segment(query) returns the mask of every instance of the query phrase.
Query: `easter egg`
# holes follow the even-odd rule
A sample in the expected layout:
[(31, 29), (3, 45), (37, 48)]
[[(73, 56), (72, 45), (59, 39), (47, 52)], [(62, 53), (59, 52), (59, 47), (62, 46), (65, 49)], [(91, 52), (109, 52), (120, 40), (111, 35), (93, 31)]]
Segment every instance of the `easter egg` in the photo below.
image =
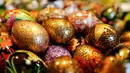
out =
[(107, 51), (115, 48), (115, 46), (119, 44), (119, 38), (117, 33), (115, 29), (111, 26), (107, 24), (98, 24), (96, 25), (90, 29), (88, 36), (87, 34), (85, 39), (86, 41), (87, 42), (92, 45), (96, 47), (98, 47), (98, 49), (99, 49), (104, 53), (108, 52)]
[(11, 30), (13, 25), (14, 25), (16, 21), (22, 20), (26, 20), (35, 21), (35, 18), (31, 15), (32, 14), (27, 11), (22, 9), (15, 9), (11, 10), (6, 10), (1, 16), (3, 24), (4, 22), (7, 27), (9, 31)]
[(85, 73), (93, 73), (94, 68), (95, 70), (96, 65), (98, 65), (103, 55), (102, 54), (99, 50), (94, 48), (94, 47), (87, 45), (81, 45), (77, 47), (74, 53), (74, 57), (77, 61), (78, 59), (78, 61), (83, 69), (84, 69)]
[(90, 11), (77, 11), (79, 12), (75, 12), (69, 15), (68, 18), (70, 22), (75, 28), (77, 32), (81, 32), (86, 31), (90, 28), (97, 24), (97, 23), (101, 23), (100, 22), (96, 16), (94, 15), (95, 14)]
[(121, 42), (125, 42), (130, 41), (130, 31), (126, 31), (125, 33), (124, 31), (120, 38)]
[(44, 26), (47, 31), (51, 39), (55, 42), (59, 44), (64, 44), (69, 42), (74, 36), (75, 32), (74, 28), (69, 21), (68, 21), (64, 19), (56, 18), (58, 19), (54, 18), (53, 19), (49, 19), (45, 21), (45, 26), (44, 24), (43, 28)]
[(70, 51), (68, 51), (64, 48), (61, 46), (51, 45), (53, 46), (49, 46), (49, 47), (46, 54), (45, 55), (45, 62), (48, 63), (52, 62), (56, 57), (65, 56), (70, 56), (71, 58), (71, 54), (68, 52)]
[(77, 60), (71, 58), (71, 57), (66, 56), (62, 56), (60, 57), (56, 57), (58, 58), (54, 59), (54, 61), (50, 63), (49, 68), (47, 72), (48, 73), (84, 73), (81, 67), (80, 66), (80, 65)]
[(38, 13), (37, 18), (37, 22), (41, 24), (42, 24), (42, 22), (50, 18), (64, 18), (65, 16), (65, 14), (64, 10), (57, 8), (52, 7), (48, 7), (43, 9)]
[(23, 50), (19, 50), (15, 51), (13, 54), (12, 53), (6, 61), (6, 65), (5, 68), (6, 66), (5, 72), (8, 73), (45, 73), (47, 69), (47, 66), (42, 59), (41, 59), (36, 55), (33, 53), (29, 51)]
[(12, 36), (15, 43), (20, 49), (24, 49), (32, 51), (36, 53), (43, 53), (46, 49), (48, 47), (49, 41), (49, 37), (47, 31), (43, 28), (45, 27), (43, 27), (39, 24), (38, 23), (26, 20), (22, 20), (17, 22), (16, 22), (12, 29)]

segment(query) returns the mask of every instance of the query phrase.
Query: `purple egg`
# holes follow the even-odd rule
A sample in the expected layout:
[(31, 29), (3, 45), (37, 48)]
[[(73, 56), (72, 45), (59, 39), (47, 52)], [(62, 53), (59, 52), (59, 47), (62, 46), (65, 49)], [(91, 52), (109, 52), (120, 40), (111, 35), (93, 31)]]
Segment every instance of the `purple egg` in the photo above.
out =
[(71, 56), (71, 55), (68, 50), (67, 50), (61, 46), (57, 46), (53, 45), (51, 47), (50, 45), (45, 56), (45, 61), (47, 64), (54, 60), (56, 57), (65, 56)]

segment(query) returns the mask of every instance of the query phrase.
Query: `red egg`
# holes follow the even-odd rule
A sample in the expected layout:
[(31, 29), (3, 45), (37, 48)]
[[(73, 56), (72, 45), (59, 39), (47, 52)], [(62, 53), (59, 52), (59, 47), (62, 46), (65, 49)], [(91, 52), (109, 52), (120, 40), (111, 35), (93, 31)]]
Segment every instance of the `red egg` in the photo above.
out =
[(119, 38), (117, 33), (115, 29), (111, 26), (107, 24), (98, 24), (96, 25), (90, 29), (89, 33), (86, 37), (85, 39), (87, 43), (99, 48), (103, 53), (105, 53), (110, 49), (114, 49), (117, 44), (118, 46), (119, 42)]
[(72, 24), (73, 24), (77, 32), (82, 32), (86, 30), (87, 30), (87, 29), (92, 27), (98, 23), (100, 23), (99, 19), (94, 15), (95, 14), (89, 11), (77, 11), (79, 12), (75, 12), (71, 14), (68, 18), (71, 23)]
[(78, 46), (74, 53), (74, 57), (77, 61), (78, 60), (85, 72), (86, 73), (92, 73), (95, 68), (97, 64), (99, 64), (100, 61), (102, 57), (102, 53), (98, 50), (91, 46), (87, 45), (82, 45)]

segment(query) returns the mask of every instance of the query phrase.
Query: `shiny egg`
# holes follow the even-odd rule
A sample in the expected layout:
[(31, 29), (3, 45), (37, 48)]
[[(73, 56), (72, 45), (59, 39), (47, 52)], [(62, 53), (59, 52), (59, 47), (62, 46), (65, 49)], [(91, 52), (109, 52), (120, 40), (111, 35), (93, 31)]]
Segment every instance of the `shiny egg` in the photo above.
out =
[(5, 72), (8, 73), (45, 73), (48, 67), (47, 66), (42, 59), (41, 59), (36, 55), (33, 53), (29, 51), (23, 50), (19, 50), (15, 51), (13, 54), (12, 53), (6, 61), (6, 65), (5, 68), (6, 66)]
[(74, 25), (70, 25), (72, 24), (68, 21), (64, 19), (58, 18), (57, 19), (55, 18), (51, 19), (49, 19), (45, 21), (45, 26), (44, 24), (43, 28), (44, 26), (47, 31), (51, 39), (55, 42), (59, 44), (63, 44), (67, 43), (73, 38), (75, 34), (75, 30), (73, 26)]
[(45, 27), (43, 27), (39, 24), (35, 22), (25, 20), (21, 20), (21, 21), (16, 22), (14, 26), (12, 28), (12, 36), (15, 43), (20, 49), (24, 49), (32, 51), (36, 53), (43, 53), (47, 48), (49, 44), (49, 36), (47, 32), (44, 28)]

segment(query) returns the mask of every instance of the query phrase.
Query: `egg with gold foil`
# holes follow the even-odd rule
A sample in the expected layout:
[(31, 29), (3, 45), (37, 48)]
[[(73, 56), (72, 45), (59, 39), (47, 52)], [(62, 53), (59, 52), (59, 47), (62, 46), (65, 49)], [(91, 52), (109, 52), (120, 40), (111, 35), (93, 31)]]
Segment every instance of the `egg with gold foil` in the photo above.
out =
[(86, 73), (93, 73), (94, 68), (95, 70), (96, 65), (98, 65), (103, 55), (98, 49), (96, 49), (93, 47), (89, 45), (81, 45), (77, 47), (74, 53), (74, 57), (77, 61), (78, 59), (78, 61), (85, 72)]
[(116, 31), (111, 25), (105, 24), (96, 24), (95, 26), (91, 28), (88, 35), (87, 34), (85, 39), (86, 41), (87, 42), (92, 45), (96, 47), (98, 47), (98, 49), (104, 53), (108, 52), (107, 51), (115, 48), (115, 46), (119, 44), (119, 39), (118, 35)]
[(5, 68), (6, 66), (5, 72), (8, 73), (45, 73), (48, 67), (42, 59), (40, 58), (35, 54), (29, 51), (23, 50), (18, 50), (14, 52), (14, 53), (9, 56), (9, 57), (6, 61), (6, 65)]
[(127, 32), (123, 32), (120, 38), (120, 40), (121, 42), (125, 42), (130, 41), (130, 31), (125, 31)]
[(90, 11), (77, 11), (79, 12), (75, 12), (69, 15), (68, 18), (68, 19), (72, 25), (74, 25), (75, 28), (77, 32), (81, 32), (86, 31), (87, 33), (88, 29), (89, 28), (90, 28), (97, 24), (98, 23), (100, 23), (100, 20), (94, 15), (95, 14)]
[(80, 66), (80, 65), (77, 60), (74, 59), (68, 56), (63, 56), (55, 58), (53, 62), (50, 63), (49, 68), (47, 72), (48, 73), (84, 73), (81, 67)]
[(74, 25), (70, 25), (72, 24), (68, 21), (64, 19), (58, 18), (51, 18), (53, 19), (49, 19), (45, 21), (45, 26), (44, 24), (43, 28), (44, 26), (47, 31), (49, 35), (52, 40), (53, 41), (59, 44), (63, 44), (67, 43), (73, 38), (75, 34), (75, 30), (73, 26)]
[(35, 21), (35, 18), (31, 15), (32, 14), (27, 11), (22, 9), (14, 9), (12, 10), (6, 10), (6, 11), (2, 13), (1, 18), (3, 24), (4, 22), (10, 32), (12, 28), (12, 27), (15, 23), (17, 21), (22, 20), (26, 20)]
[(39, 24), (38, 23), (26, 20), (23, 20), (16, 22), (12, 28), (12, 36), (15, 43), (20, 49), (24, 49), (32, 51), (36, 53), (43, 53), (47, 48), (49, 44), (49, 36), (47, 32), (44, 28), (45, 27), (43, 27)]
[(37, 18), (37, 22), (41, 24), (44, 23), (42, 22), (50, 18), (64, 18), (65, 16), (65, 11), (61, 9), (52, 7), (48, 7), (44, 9), (43, 9), (38, 13)]

